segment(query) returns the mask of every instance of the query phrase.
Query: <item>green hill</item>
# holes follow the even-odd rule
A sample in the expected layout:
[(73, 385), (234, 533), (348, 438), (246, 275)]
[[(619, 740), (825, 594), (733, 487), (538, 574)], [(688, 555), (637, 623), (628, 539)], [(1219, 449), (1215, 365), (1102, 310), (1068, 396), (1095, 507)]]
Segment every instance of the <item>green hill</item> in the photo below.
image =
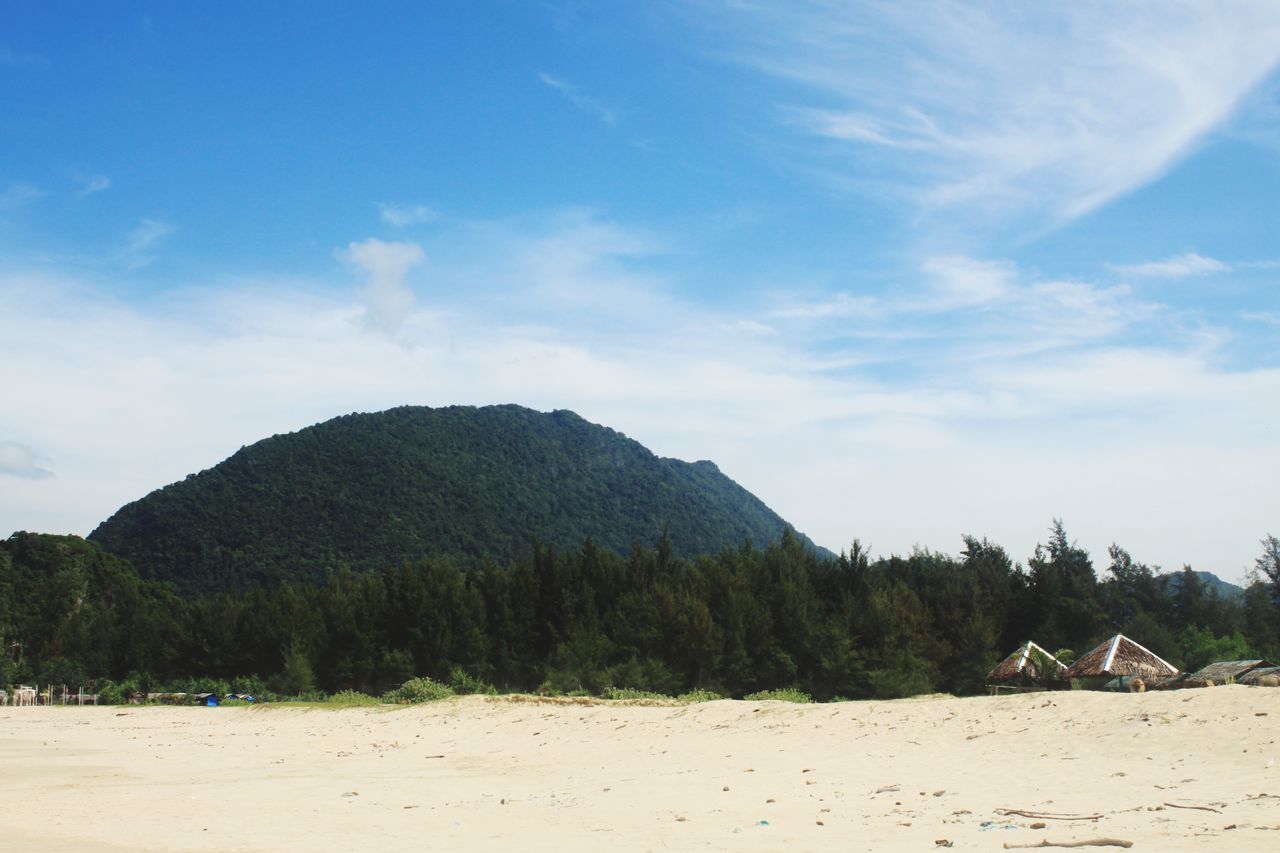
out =
[(160, 584), (143, 581), (129, 563), (78, 537), (19, 532), (0, 542), (0, 665), (0, 688), (22, 681), (85, 685), (89, 677), (111, 674), (117, 677), (130, 670), (163, 672), (185, 660), (177, 649), (183, 630), (180, 615), (183, 603)]
[[(1193, 573), (1205, 590), (1211, 590), (1217, 594), (1219, 598), (1230, 600), (1243, 600), (1245, 596), (1245, 590), (1240, 586), (1223, 580), (1211, 572), (1193, 570)], [(1183, 582), (1183, 576), (1182, 572), (1178, 572), (1160, 576), (1160, 580), (1166, 593), (1170, 595), (1176, 594)]]
[(244, 448), (212, 468), (158, 490), (120, 509), (89, 536), (109, 551), (131, 560), (146, 577), (170, 580), (187, 592), (239, 587), (248, 583), (315, 582), (331, 569), (369, 570), (431, 555), (448, 556), (469, 567), (490, 559), (503, 564), (525, 554), (534, 539), (557, 548), (577, 550), (589, 536), (599, 545), (624, 554), (634, 542), (653, 543), (666, 528), (674, 551), (684, 556), (711, 553), (752, 540), (761, 545), (780, 536), (786, 522), (707, 461), (691, 463), (656, 456), (635, 441), (565, 410), (545, 414), (513, 405), (485, 407), (403, 407), (379, 413), (346, 415), (290, 434), (274, 436)]

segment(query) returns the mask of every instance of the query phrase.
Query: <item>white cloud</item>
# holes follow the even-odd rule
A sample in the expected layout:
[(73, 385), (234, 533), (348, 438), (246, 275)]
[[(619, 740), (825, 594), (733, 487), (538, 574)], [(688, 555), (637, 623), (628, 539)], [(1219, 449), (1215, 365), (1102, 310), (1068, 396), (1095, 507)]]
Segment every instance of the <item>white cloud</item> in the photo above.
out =
[(1240, 315), (1242, 319), (1251, 321), (1280, 326), (1280, 312), (1256, 311), (1251, 312), (1245, 312)]
[(715, 50), (793, 86), (790, 94), (774, 96), (785, 117), (809, 133), (841, 144), (852, 157), (846, 170), (856, 175), (870, 163), (878, 180), (890, 175), (915, 201), (930, 207), (974, 206), (1009, 213), (1041, 212), (1051, 222), (1072, 219), (1162, 175), (1230, 114), (1280, 62), (1280, 5), (1269, 3), (1172, 2), (1115, 4), (1098, 0), (1013, 9), (997, 0), (842, 4), (814, 0), (782, 4), (701, 2), (708, 28), (716, 30)]
[[(982, 259), (959, 255), (929, 257), (921, 263), (919, 277), (874, 297), (839, 294), (824, 301), (786, 305), (769, 315), (793, 321), (806, 335), (823, 329), (828, 334), (856, 338), (873, 343), (882, 362), (924, 359), (926, 353), (944, 356), (950, 364), (1008, 359), (1105, 340), (1130, 326), (1149, 320), (1158, 307), (1138, 301), (1127, 286), (1103, 287), (1082, 281), (1035, 280), (1010, 261)], [(853, 358), (851, 363), (865, 365), (878, 360), (872, 354)], [(819, 325), (832, 318), (842, 321), (834, 327)]]
[(160, 244), (177, 230), (176, 226), (160, 221), (141, 217), (137, 226), (127, 234), (125, 245), (118, 254), (120, 260), (128, 269), (135, 270), (148, 266), (156, 260), (154, 253)]
[(922, 266), (923, 271), (935, 279), (927, 309), (932, 310), (947, 310), (960, 307), (977, 306), (996, 301), (1007, 295), (1013, 287), (1016, 269), (1012, 263), (1004, 261), (979, 260), (963, 256), (943, 256), (928, 259)]
[(561, 78), (545, 72), (539, 72), (538, 77), (540, 82), (559, 93), (565, 100), (609, 126), (614, 126), (619, 122), (620, 116), (618, 111), (586, 93), (580, 87)]
[(28, 446), (11, 441), (0, 441), (0, 476), (7, 475), (27, 479), (42, 479), (54, 476), (52, 472), (40, 464), (41, 460), (37, 453)]
[[(671, 297), (666, 279), (646, 269), (648, 262), (670, 249), (664, 240), (641, 229), (621, 227), (586, 209), (572, 209), (514, 220), (469, 224), (441, 243), (442, 257), (433, 258), (433, 270), (456, 288), (465, 288), (473, 299), (492, 300), (485, 306), (499, 312), (506, 323), (543, 325), (552, 317), (556, 325), (571, 325), (595, 336), (610, 337), (634, 324), (634, 317), (667, 315), (670, 323), (681, 323), (683, 305)], [(477, 266), (487, 271), (477, 275)]]
[(29, 184), (21, 182), (11, 182), (0, 194), (0, 211), (17, 209), (44, 196), (45, 192)]
[(112, 183), (110, 179), (103, 175), (90, 175), (86, 176), (81, 176), (76, 179), (82, 184), (76, 194), (78, 198), (83, 198), (96, 193), (104, 191), (111, 187)]
[(762, 337), (768, 337), (777, 335), (777, 330), (768, 325), (752, 319), (742, 319), (733, 324), (733, 328), (745, 334)]
[[(1132, 340), (1169, 319), (1125, 289), (1034, 277), (1004, 262), (951, 256), (920, 272), (917, 291), (955, 290), (967, 297), (944, 311), (913, 293), (882, 294), (872, 312), (855, 310), (833, 325), (831, 310), (779, 316), (748, 304), (717, 308), (674, 296), (669, 282), (651, 272), (666, 241), (579, 211), (513, 223), (451, 224), (432, 246), (433, 305), (415, 306), (404, 281), (426, 254), (417, 244), (359, 240), (338, 253), (369, 279), (356, 298), (318, 282), (222, 281), (137, 308), (114, 302), (91, 283), (0, 272), (0, 384), (25, 406), (0, 412), (0, 429), (8, 436), (40, 436), (41, 451), (58, 462), (57, 476), (0, 488), (0, 518), (19, 528), (85, 532), (125, 502), (223, 459), (242, 444), (341, 414), (399, 405), (516, 402), (542, 409), (569, 408), (630, 435), (663, 455), (710, 459), (821, 543), (837, 549), (858, 535), (882, 551), (906, 551), (915, 543), (955, 550), (963, 533), (986, 535), (1025, 557), (1055, 515), (1098, 555), (1114, 539), (1148, 562), (1192, 565), (1238, 577), (1271, 519), (1267, 485), (1255, 472), (1280, 467), (1280, 449), (1267, 429), (1280, 418), (1280, 372), (1227, 369), (1202, 341), (1138, 347)], [(364, 333), (384, 292), (393, 310), (381, 316), (395, 337)]]
[(339, 256), (362, 271), (366, 277), (366, 283), (360, 291), (361, 300), (364, 305), (366, 322), (371, 326), (386, 332), (396, 332), (403, 326), (414, 302), (414, 292), (404, 284), (408, 271), (425, 260), (425, 254), (418, 244), (403, 242), (385, 242), (372, 237), (361, 242), (352, 242)]
[(1180, 278), (1211, 273), (1231, 271), (1231, 266), (1221, 261), (1192, 252), (1161, 260), (1132, 265), (1110, 265), (1112, 270), (1123, 275), (1139, 277), (1164, 278)]
[(395, 227), (402, 228), (417, 224), (427, 223), (438, 219), (439, 214), (434, 210), (426, 206), (418, 204), (399, 204), (382, 202), (377, 204), (382, 221)]
[(869, 316), (876, 310), (877, 302), (875, 298), (867, 296), (856, 296), (846, 293), (838, 293), (830, 297), (816, 302), (791, 304), (774, 312), (776, 316), (783, 318), (810, 319), (844, 318)]

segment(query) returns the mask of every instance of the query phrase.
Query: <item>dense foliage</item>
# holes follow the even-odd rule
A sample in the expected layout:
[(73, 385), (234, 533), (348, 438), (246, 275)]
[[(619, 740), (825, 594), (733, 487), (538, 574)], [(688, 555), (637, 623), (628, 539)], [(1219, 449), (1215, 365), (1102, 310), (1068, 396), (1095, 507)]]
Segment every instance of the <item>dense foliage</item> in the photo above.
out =
[(601, 693), (610, 688), (676, 695), (695, 688), (738, 697), (765, 691), (817, 699), (903, 696), (936, 691), (975, 693), (990, 666), (1028, 637), (1051, 649), (1084, 650), (1119, 629), (1186, 670), (1216, 659), (1280, 655), (1279, 573), (1270, 575), (1272, 552), (1264, 549), (1257, 578), (1242, 596), (1221, 597), (1188, 568), (1174, 576), (1159, 574), (1113, 546), (1103, 580), (1090, 559), (1055, 522), (1047, 541), (1021, 567), (994, 543), (967, 537), (959, 557), (927, 551), (872, 560), (855, 541), (850, 553), (833, 559), (817, 555), (789, 532), (762, 549), (747, 544), (691, 559), (680, 558), (666, 538), (621, 555), (588, 541), (570, 553), (537, 544), (513, 563), (464, 571), (441, 557), (369, 572), (336, 571), (319, 586), (283, 585), (181, 598), (156, 582), (142, 580), (128, 563), (74, 537), (18, 534), (0, 544), (0, 636), (5, 647), (0, 683), (53, 681), (77, 685), (106, 677), (141, 687), (198, 676), (215, 685), (266, 685), (285, 693), (352, 690), (378, 695), (422, 677), (453, 692), (483, 692), (491, 684), (503, 689)]
[(185, 630), (189, 604), (158, 583), (143, 580), (127, 561), (106, 553), (93, 544), (76, 537), (17, 533), (0, 544), (0, 686), (34, 678), (79, 686), (93, 677), (118, 676), (134, 670), (177, 674), (185, 670), (184, 649), (178, 641)]
[(404, 407), (374, 414), (353, 414), (248, 446), (221, 463), (123, 507), (91, 534), (89, 538), (133, 562), (145, 577), (172, 580), (180, 590), (206, 592), (282, 582), (316, 583), (330, 570), (362, 571), (427, 557), (446, 557), (461, 567), (475, 567), (487, 559), (504, 565), (526, 552), (534, 539), (568, 551), (591, 537), (604, 548), (625, 553), (633, 542), (652, 542), (665, 528), (676, 553), (689, 558), (747, 540), (777, 540), (786, 524), (762, 502), (706, 461), (690, 463), (655, 456), (640, 444), (565, 410), (546, 414), (508, 405), (485, 407)]

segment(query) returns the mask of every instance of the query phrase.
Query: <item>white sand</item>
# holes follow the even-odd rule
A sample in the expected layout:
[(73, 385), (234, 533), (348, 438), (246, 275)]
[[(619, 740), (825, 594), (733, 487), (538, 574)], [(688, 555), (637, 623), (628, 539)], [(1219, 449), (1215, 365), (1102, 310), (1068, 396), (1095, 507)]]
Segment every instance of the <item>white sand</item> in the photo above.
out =
[[(64, 850), (84, 844), (129, 850), (599, 850), (934, 850), (936, 840), (949, 839), (957, 850), (998, 850), (1008, 843), (1112, 837), (1133, 840), (1135, 850), (1280, 850), (1280, 689), (1229, 687), (1138, 695), (1072, 693), (797, 706), (778, 703), (718, 702), (685, 707), (547, 705), (471, 698), (400, 709), (198, 708), (0, 708), (0, 849)], [(1097, 821), (1046, 820), (1044, 829), (1030, 829), (1033, 819), (998, 815), (999, 808), (1104, 815)], [(1165, 804), (1208, 806), (1218, 812), (1170, 807)]]

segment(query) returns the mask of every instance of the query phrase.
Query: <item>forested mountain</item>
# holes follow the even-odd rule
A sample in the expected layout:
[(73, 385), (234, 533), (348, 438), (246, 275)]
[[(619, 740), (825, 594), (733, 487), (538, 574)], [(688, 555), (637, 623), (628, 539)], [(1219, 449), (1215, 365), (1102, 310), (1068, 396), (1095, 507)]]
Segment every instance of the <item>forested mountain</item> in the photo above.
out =
[[(1245, 594), (1245, 589), (1237, 585), (1223, 580), (1212, 572), (1193, 570), (1192, 574), (1194, 578), (1191, 583), (1197, 582), (1207, 590), (1212, 590), (1221, 598), (1231, 600), (1238, 600), (1243, 598)], [(1186, 578), (1185, 571), (1160, 576), (1161, 581), (1170, 595), (1175, 594)]]
[(120, 509), (89, 536), (107, 550), (131, 560), (144, 577), (169, 580), (185, 592), (244, 587), (252, 583), (319, 583), (331, 569), (370, 570), (440, 556), (466, 568), (492, 561), (504, 565), (527, 551), (534, 540), (564, 550), (577, 549), (588, 536), (601, 548), (624, 555), (635, 542), (654, 542), (665, 529), (675, 554), (690, 557), (752, 542), (777, 541), (787, 524), (767, 506), (706, 461), (691, 463), (657, 457), (637, 442), (565, 410), (547, 414), (512, 405), (485, 407), (404, 407), (373, 414), (353, 414), (249, 445), (214, 467), (156, 491)]

